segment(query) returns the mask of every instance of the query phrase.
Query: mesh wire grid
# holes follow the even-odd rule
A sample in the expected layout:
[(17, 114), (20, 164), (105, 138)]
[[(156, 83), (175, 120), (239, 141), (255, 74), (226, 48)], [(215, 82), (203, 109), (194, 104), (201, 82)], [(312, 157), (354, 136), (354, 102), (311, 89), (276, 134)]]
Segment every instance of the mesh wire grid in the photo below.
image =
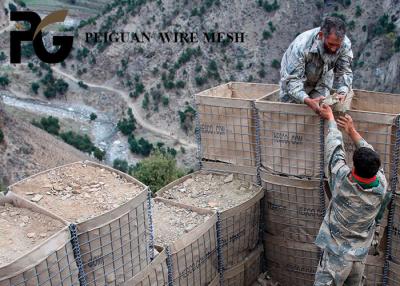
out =
[(312, 243), (317, 235), (323, 219), (324, 210), (321, 207), (319, 189), (320, 185), (318, 180), (306, 181), (288, 178), (283, 178), (279, 176), (262, 174), (263, 186), (265, 192), (264, 207), (265, 217), (264, 215), (265, 230), (269, 233), (283, 238), (301, 242), (307, 242)]
[(235, 107), (229, 107), (215, 106), (203, 104), (198, 104), (199, 121), (202, 147), (201, 150), (202, 157), (205, 159), (235, 164), (239, 166), (256, 166), (256, 145), (254, 116), (252, 108), (249, 106), (241, 108)]
[(66, 245), (50, 254), (46, 259), (17, 275), (0, 281), (0, 286), (26, 286), (31, 285), (44, 286), (63, 285), (61, 286), (79, 285), (78, 275), (79, 271), (74, 256), (73, 248), (71, 243), (67, 241)]
[(90, 230), (78, 233), (78, 237), (81, 255), (87, 281), (87, 285), (119, 285), (141, 271), (144, 267), (150, 263), (151, 255), (149, 251), (148, 214), (147, 208), (148, 206), (146, 199), (144, 201), (124, 215), (105, 224)]
[[(260, 123), (260, 148), (261, 166), (274, 173), (290, 175), (302, 177), (318, 177), (319, 173), (320, 150), (319, 133), (319, 117), (305, 113), (300, 110), (297, 114), (296, 110), (291, 111), (267, 110), (261, 109), (258, 111)], [(261, 103), (255, 106), (260, 107)]]
[(172, 247), (170, 252), (171, 258), (172, 270), (171, 285), (188, 285), (198, 286), (207, 285), (213, 281), (218, 275), (217, 234), (216, 225), (212, 224), (209, 228), (196, 239), (194, 241), (179, 249), (174, 249), (177, 247)]
[(237, 208), (221, 213), (221, 221), (220, 225), (221, 229), (221, 244), (224, 269), (231, 267), (239, 263), (255, 249), (260, 239), (260, 234), (259, 230), (260, 226), (260, 203), (262, 196), (260, 195), (256, 196), (252, 203), (243, 208), (240, 206)]

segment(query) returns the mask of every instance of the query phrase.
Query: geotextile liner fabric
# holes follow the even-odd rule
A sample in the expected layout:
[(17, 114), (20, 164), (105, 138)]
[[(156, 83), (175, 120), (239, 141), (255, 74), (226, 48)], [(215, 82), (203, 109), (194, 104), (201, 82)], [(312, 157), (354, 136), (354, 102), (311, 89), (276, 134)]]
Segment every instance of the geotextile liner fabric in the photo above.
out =
[(260, 188), (260, 191), (254, 195), (251, 199), (237, 206), (221, 212), (220, 214), (221, 224), (221, 238), (223, 263), (224, 267), (231, 267), (237, 264), (250, 254), (251, 251), (256, 248), (260, 238), (260, 221), (261, 201), (264, 196), (264, 192)]
[(263, 252), (263, 246), (259, 245), (257, 248), (241, 261), (240, 263), (233, 267), (228, 269), (225, 269), (223, 273), (223, 284), (220, 283), (220, 276), (216, 277), (208, 286), (217, 286), (221, 285), (228, 286), (251, 286), (256, 281), (258, 277), (261, 272), (261, 264)]
[(369, 255), (367, 258), (366, 264), (364, 272), (364, 275), (366, 279), (364, 285), (373, 286), (383, 285), (383, 279), (384, 261), (384, 257), (382, 256), (375, 256)]
[(167, 254), (165, 250), (162, 250), (154, 259), (152, 262), (141, 271), (133, 277), (124, 283), (123, 286), (161, 286), (168, 285), (168, 275), (167, 258)]
[(396, 286), (400, 285), (400, 264), (390, 261), (389, 264), (388, 286)]
[(255, 99), (263, 97), (272, 92), (278, 89), (278, 85), (249, 83), (230, 82), (207, 90), (200, 93), (196, 94), (196, 102), (199, 119), (199, 126), (201, 137), (201, 157), (205, 159), (230, 163), (241, 166), (256, 166), (256, 136), (255, 131), (256, 127), (255, 116), (253, 105)]
[[(273, 234), (278, 239), (288, 239), (296, 241), (313, 243), (322, 223), (323, 217), (323, 206), (321, 206), (319, 184), (319, 180), (308, 180), (293, 178), (270, 174), (262, 169), (261, 174), (262, 185), (265, 191), (264, 206), (264, 216), (263, 221), (265, 229), (268, 233)], [(328, 199), (325, 197), (325, 209), (328, 204)]]
[(394, 212), (392, 228), (391, 233), (392, 242), (391, 253), (391, 257), (393, 261), (399, 264), (400, 264), (400, 199), (398, 195), (396, 195), (393, 201), (394, 207)]
[(306, 286), (313, 285), (316, 271), (319, 260), (319, 252), (317, 247), (310, 243), (303, 243), (292, 241), (283, 240), (279, 238), (266, 234), (264, 236), (264, 250), (266, 261), (266, 266), (273, 279), (278, 282), (283, 286)]
[[(74, 256), (73, 247), (71, 243), (71, 236), (67, 225), (62, 221), (66, 226), (22, 256), (17, 258), (12, 262), (0, 268), (0, 286), (23, 286), (60, 285), (64, 286), (75, 285), (79, 285), (78, 276), (78, 268)], [(27, 208), (35, 212), (44, 214), (57, 219), (45, 210), (32, 203), (10, 192), (6, 196), (0, 199), (0, 204), (9, 203), (20, 208)]]
[(170, 250), (172, 269), (172, 281), (173, 285), (198, 286), (208, 285), (218, 274), (217, 237), (216, 225), (217, 221), (217, 216), (215, 213), (211, 218), (185, 235), (180, 239), (169, 246)]

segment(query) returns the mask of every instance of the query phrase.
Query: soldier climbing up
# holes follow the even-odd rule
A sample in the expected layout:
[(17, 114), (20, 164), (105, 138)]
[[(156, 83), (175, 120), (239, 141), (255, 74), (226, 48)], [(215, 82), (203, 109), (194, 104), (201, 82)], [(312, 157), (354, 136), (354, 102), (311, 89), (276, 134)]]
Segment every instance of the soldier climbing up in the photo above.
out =
[(280, 98), (281, 102), (300, 103), (305, 103), (318, 114), (320, 110), (319, 101), (329, 95), (336, 77), (337, 90), (333, 97), (343, 103), (345, 98), (349, 99), (353, 96), (352, 87), (352, 81), (353, 77), (351, 67), (353, 55), (351, 48), (351, 42), (345, 34), (346, 30), (345, 24), (340, 18), (334, 17), (327, 17), (323, 22), (321, 26), (304, 32), (296, 37), (290, 45), (283, 56), (281, 63)]
[[(354, 127), (352, 119), (348, 114), (339, 118), (336, 124), (332, 110), (328, 105), (322, 104), (320, 111), (321, 117), (327, 120), (329, 129), (326, 140), (325, 161), (325, 170), (332, 195), (330, 203), (316, 239), (315, 244), (324, 250), (316, 273), (314, 286), (329, 285), (335, 286), (348, 285), (363, 285), (363, 274), (366, 260), (371, 244), (377, 245), (379, 237), (379, 225), (385, 209), (390, 201), (391, 193), (387, 191), (387, 184), (379, 156), (374, 150), (360, 135)], [(353, 157), (353, 170), (346, 163), (342, 133), (338, 130), (337, 125), (347, 133), (357, 147)]]

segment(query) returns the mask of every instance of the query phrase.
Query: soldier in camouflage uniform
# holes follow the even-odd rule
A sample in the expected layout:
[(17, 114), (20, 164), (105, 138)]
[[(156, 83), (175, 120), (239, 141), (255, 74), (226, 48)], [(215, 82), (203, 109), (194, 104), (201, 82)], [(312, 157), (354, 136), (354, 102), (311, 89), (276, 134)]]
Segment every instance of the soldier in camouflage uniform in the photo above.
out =
[(332, 17), (327, 17), (320, 27), (304, 32), (296, 37), (290, 45), (283, 56), (281, 63), (280, 98), (281, 102), (300, 103), (305, 103), (318, 114), (320, 109), (319, 105), (319, 101), (330, 94), (335, 77), (337, 87), (336, 98), (343, 102), (348, 93), (352, 95), (352, 81), (353, 77), (351, 66), (353, 55), (351, 48), (351, 42), (345, 34), (345, 24), (340, 18)]
[[(363, 285), (363, 274), (367, 255), (372, 242), (377, 240), (377, 228), (382, 218), (385, 209), (391, 198), (391, 193), (387, 191), (387, 184), (378, 154), (374, 150), (359, 134), (354, 127), (351, 117), (347, 115), (340, 117), (336, 124), (331, 108), (324, 104), (321, 108), (321, 116), (327, 120), (329, 129), (326, 140), (325, 161), (325, 170), (332, 195), (330, 203), (315, 242), (317, 246), (323, 249), (323, 254), (319, 263), (315, 278), (315, 286), (326, 285)], [(350, 136), (357, 148), (353, 156), (354, 169), (350, 168), (346, 163), (342, 133), (337, 129), (337, 124)]]

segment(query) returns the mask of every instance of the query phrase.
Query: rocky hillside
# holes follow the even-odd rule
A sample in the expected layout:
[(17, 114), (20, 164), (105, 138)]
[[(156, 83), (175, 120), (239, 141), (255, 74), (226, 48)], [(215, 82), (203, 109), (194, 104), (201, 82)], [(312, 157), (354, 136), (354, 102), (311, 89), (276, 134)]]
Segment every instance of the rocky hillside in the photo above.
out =
[[(66, 33), (74, 34), (74, 49), (64, 62), (53, 67), (53, 75), (66, 81), (70, 86), (61, 99), (76, 104), (82, 103), (92, 105), (103, 112), (120, 118), (127, 107), (132, 107), (135, 115), (146, 128), (135, 130), (135, 136), (143, 136), (155, 142), (159, 139), (177, 150), (183, 147), (188, 149), (180, 155), (186, 158), (180, 163), (190, 165), (194, 162), (193, 110), (195, 93), (228, 81), (247, 81), (269, 83), (277, 83), (279, 79), (279, 68), (281, 57), (290, 43), (299, 33), (318, 26), (325, 15), (334, 15), (345, 20), (348, 27), (348, 35), (352, 42), (354, 56), (353, 67), (355, 88), (400, 93), (400, 4), (398, 0), (373, 1), (369, 0), (311, 1), (295, 0), (230, 0), (177, 1), (167, 0), (116, 0), (109, 3), (98, 4), (98, 14), (92, 17), (71, 13), (71, 23), (80, 23), (79, 28), (61, 27)], [(9, 65), (9, 33), (5, 32), (0, 39), (0, 76), (8, 76), (10, 83), (4, 86), (16, 95), (41, 100), (46, 99), (45, 84), (46, 68), (40, 68), (38, 59), (27, 49), (23, 61), (26, 65)], [(85, 43), (85, 33), (105, 31), (148, 32), (156, 34), (160, 32), (194, 32), (201, 35), (205, 32), (245, 32), (245, 42), (231, 43), (225, 39), (219, 43), (200, 41), (196, 43), (163, 43), (159, 38), (150, 41), (123, 43)], [(51, 9), (42, 5), (35, 7), (37, 1), (26, 0), (25, 6), (45, 12)], [(65, 1), (48, 0), (49, 7), (61, 7)], [(39, 87), (35, 95), (32, 84), (35, 80)], [(3, 15), (0, 27), (7, 27)], [(68, 4), (85, 5), (82, 0)]]
[(17, 118), (7, 111), (4, 107), (0, 106), (0, 129), (4, 135), (4, 139), (0, 144), (0, 187), (2, 188), (21, 179), (47, 169), (72, 162), (89, 159), (96, 162), (97, 160), (88, 156), (69, 145), (55, 138), (46, 132), (32, 125)]
[[(75, 46), (74, 56), (66, 61), (66, 70), (71, 73), (80, 74), (83, 80), (107, 83), (131, 93), (132, 99), (144, 115), (155, 125), (180, 130), (178, 111), (184, 111), (187, 105), (193, 103), (192, 95), (197, 92), (230, 80), (275, 83), (279, 81), (279, 62), (284, 51), (297, 34), (305, 30), (318, 26), (324, 15), (334, 15), (342, 18), (346, 21), (353, 46), (354, 58), (354, 88), (392, 92), (400, 92), (400, 4), (394, 0), (381, 3), (374, 1), (282, 1), (216, 1), (144, 1), (130, 2), (118, 1), (109, 7), (116, 6), (99, 17), (85, 22), (85, 26), (78, 30), (79, 42)], [(119, 43), (87, 45), (81, 36), (88, 32), (105, 30), (128, 31), (138, 32), (147, 31), (157, 31), (199, 32), (222, 31), (245, 32), (245, 43), (162, 43), (155, 41), (140, 43)], [(81, 72), (86, 68), (87, 72)]]

